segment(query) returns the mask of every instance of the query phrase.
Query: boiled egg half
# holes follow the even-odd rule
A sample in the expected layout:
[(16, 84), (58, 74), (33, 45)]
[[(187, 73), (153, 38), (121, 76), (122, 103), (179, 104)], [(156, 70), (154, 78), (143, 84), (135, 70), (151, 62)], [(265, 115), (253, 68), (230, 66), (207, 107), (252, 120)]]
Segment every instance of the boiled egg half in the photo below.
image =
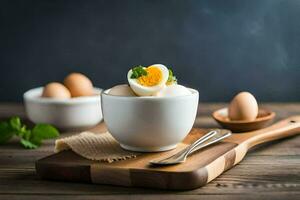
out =
[(128, 82), (131, 88), (137, 95), (142, 96), (151, 96), (156, 95), (157, 91), (158, 92), (165, 87), (169, 77), (169, 71), (167, 67), (161, 64), (156, 64), (146, 67), (138, 66), (140, 67), (135, 67), (128, 72), (127, 76)]

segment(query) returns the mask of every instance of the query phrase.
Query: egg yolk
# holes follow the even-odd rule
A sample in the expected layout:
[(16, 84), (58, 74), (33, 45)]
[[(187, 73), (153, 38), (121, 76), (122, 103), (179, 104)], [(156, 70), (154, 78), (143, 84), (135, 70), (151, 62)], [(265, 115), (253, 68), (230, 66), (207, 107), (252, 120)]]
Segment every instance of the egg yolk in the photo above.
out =
[(159, 84), (162, 80), (162, 72), (158, 67), (149, 67), (145, 69), (147, 71), (147, 75), (143, 76), (142, 76), (137, 79), (139, 83), (140, 84), (144, 86), (154, 86)]

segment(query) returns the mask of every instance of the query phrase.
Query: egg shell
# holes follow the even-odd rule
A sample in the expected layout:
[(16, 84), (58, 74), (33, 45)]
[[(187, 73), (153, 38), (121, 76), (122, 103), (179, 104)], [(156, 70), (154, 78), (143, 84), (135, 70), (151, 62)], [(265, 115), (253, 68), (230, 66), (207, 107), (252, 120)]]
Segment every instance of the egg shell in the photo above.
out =
[(61, 99), (66, 99), (71, 98), (71, 94), (70, 92), (63, 84), (55, 82), (53, 82), (46, 85), (43, 90), (42, 97), (52, 98)]
[(136, 96), (132, 89), (126, 84), (121, 84), (123, 85), (117, 85), (113, 87), (109, 90), (108, 94), (118, 96)]
[(230, 120), (240, 120), (251, 121), (255, 120), (258, 114), (258, 106), (257, 102), (255, 98), (251, 93), (247, 92), (241, 92), (234, 97), (229, 106), (228, 111), (228, 116)]
[(185, 87), (181, 85), (176, 84), (172, 84), (172, 85), (167, 86), (156, 94), (156, 96), (161, 97), (168, 97), (181, 96), (188, 95), (192, 94), (189, 89), (188, 89)]
[(64, 80), (64, 85), (68, 88), (71, 93), (72, 98), (73, 97), (86, 96), (90, 96), (94, 95), (94, 92), (93, 85), (90, 79), (88, 78), (84, 75), (80, 73), (70, 73)]
[(150, 66), (155, 67), (156, 67), (160, 69), (162, 73), (162, 78), (161, 82), (157, 85), (153, 86), (144, 86), (139, 84), (137, 79), (133, 79), (131, 78), (132, 72), (130, 69), (127, 75), (128, 82), (132, 90), (139, 96), (152, 96), (156, 95), (156, 93), (163, 89), (166, 85), (167, 79), (168, 81), (169, 73), (168, 68), (161, 64), (155, 64)]

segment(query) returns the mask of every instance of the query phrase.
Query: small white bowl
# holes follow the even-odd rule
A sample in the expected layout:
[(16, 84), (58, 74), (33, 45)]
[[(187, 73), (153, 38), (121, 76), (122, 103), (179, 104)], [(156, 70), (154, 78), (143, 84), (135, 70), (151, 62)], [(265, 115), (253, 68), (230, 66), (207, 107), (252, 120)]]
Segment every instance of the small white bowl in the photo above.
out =
[(24, 93), (23, 97), (24, 99), (25, 107), (28, 118), (35, 123), (45, 123), (54, 125), (58, 128), (65, 129), (80, 129), (89, 127), (93, 126), (97, 124), (102, 120), (101, 103), (100, 95), (102, 90), (97, 88), (94, 88), (96, 95), (92, 96), (79, 97), (68, 99), (61, 99), (43, 98), (41, 97), (43, 89), (43, 86), (38, 88), (32, 89)]
[(120, 144), (124, 149), (143, 152), (156, 152), (169, 150), (175, 148), (177, 144), (183, 140), (190, 131), (194, 123), (197, 112), (199, 95), (197, 90), (191, 89), (192, 94), (188, 95), (172, 97), (132, 97), (116, 96), (108, 94), (109, 90), (104, 91), (101, 95), (102, 108), (104, 119), (109, 131), (112, 135)]

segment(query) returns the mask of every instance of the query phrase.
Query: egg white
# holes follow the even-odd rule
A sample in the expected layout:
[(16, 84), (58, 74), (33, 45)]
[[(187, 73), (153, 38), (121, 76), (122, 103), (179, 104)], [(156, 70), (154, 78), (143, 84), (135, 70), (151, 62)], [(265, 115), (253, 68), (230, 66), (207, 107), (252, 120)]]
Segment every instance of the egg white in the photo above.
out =
[(191, 93), (191, 91), (185, 87), (181, 85), (176, 84), (172, 84), (172, 85), (167, 86), (163, 89), (159, 91), (156, 95), (156, 96), (161, 97), (170, 97), (179, 96), (190, 95)]
[(140, 84), (139, 83), (137, 79), (134, 79), (130, 78), (133, 72), (130, 69), (127, 75), (128, 82), (131, 88), (137, 95), (142, 96), (152, 96), (154, 95), (165, 87), (166, 87), (166, 83), (168, 79), (169, 75), (169, 73), (168, 68), (161, 64), (155, 64), (150, 66), (155, 67), (156, 67), (160, 69), (162, 73), (162, 78), (161, 82), (157, 85), (149, 87), (150, 86), (144, 86)]

